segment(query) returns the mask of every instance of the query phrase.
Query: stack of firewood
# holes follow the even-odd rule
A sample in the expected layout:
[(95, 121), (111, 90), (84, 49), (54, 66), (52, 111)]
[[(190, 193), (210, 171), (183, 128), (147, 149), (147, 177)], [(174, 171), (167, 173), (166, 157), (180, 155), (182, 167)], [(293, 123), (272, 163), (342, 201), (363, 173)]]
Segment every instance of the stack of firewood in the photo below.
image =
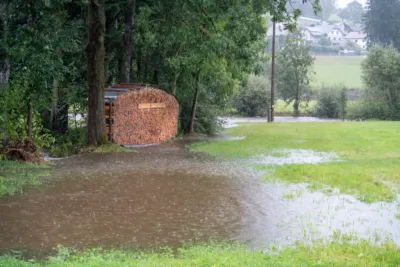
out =
[(124, 145), (136, 145), (157, 143), (169, 140), (177, 135), (178, 125), (179, 105), (175, 97), (160, 89), (149, 87), (136, 90), (132, 90), (117, 97), (113, 113), (114, 123), (112, 131), (114, 140), (117, 144)]

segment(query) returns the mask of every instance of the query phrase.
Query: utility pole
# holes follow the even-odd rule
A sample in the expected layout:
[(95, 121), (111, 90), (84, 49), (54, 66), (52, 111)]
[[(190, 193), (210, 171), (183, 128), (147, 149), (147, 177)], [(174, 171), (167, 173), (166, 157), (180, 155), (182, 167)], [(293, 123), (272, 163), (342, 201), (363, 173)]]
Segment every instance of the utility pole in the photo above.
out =
[(270, 118), (269, 122), (274, 122), (274, 103), (275, 77), (275, 58), (276, 34), (276, 23), (274, 19), (273, 20), (273, 26), (272, 45), (272, 57), (271, 76), (271, 105)]

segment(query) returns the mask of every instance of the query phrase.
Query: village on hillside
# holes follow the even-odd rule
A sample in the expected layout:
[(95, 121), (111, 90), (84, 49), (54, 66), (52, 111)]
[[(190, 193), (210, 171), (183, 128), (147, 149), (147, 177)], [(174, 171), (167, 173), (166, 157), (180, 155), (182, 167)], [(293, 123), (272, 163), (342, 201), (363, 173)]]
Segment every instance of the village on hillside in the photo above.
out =
[[(351, 23), (343, 21), (326, 21), (304, 17), (300, 17), (298, 21), (297, 30), (300, 37), (311, 46), (311, 52), (315, 54), (345, 55), (349, 56), (354, 55), (365, 55), (367, 46), (366, 35), (363, 31), (361, 24)], [(294, 34), (286, 29), (284, 23), (276, 23), (276, 31), (275, 35), (277, 47), (278, 48), (283, 45), (286, 36)], [(267, 40), (271, 40), (273, 35), (273, 24), (270, 20), (267, 35)]]

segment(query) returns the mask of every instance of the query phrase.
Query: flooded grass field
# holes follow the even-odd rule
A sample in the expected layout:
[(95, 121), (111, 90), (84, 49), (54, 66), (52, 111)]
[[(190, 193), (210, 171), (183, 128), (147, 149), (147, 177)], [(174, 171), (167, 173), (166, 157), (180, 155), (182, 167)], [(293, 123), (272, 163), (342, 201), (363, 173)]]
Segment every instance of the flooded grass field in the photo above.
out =
[[(318, 246), (320, 251), (328, 250), (326, 255), (332, 254), (332, 263), (342, 263), (341, 255), (358, 253), (359, 258), (354, 257), (353, 263), (375, 262), (384, 252), (391, 255), (385, 259), (400, 260), (396, 247), (400, 245), (400, 207), (397, 197), (386, 201), (377, 197), (371, 201), (364, 201), (356, 194), (344, 194), (337, 188), (321, 181), (318, 188), (303, 179), (295, 180), (293, 184), (289, 179), (264, 179), (284, 168), (318, 166), (325, 164), (339, 164), (350, 155), (360, 156), (357, 152), (345, 151), (345, 153), (312, 147), (307, 136), (299, 136), (290, 146), (274, 145), (252, 146), (251, 142), (257, 139), (252, 131), (260, 130), (259, 126), (238, 127), (233, 135), (239, 138), (190, 138), (168, 142), (161, 145), (136, 148), (137, 153), (90, 153), (56, 161), (50, 176), (41, 178), (42, 185), (25, 188), (22, 193), (0, 199), (0, 252), (21, 255), (36, 252), (48, 253), (59, 247), (82, 250), (93, 248), (138, 250), (165, 247), (178, 248), (187, 243), (196, 244), (206, 242), (229, 242), (222, 247), (218, 245), (190, 248), (183, 252), (201, 257), (207, 255), (207, 261), (222, 253), (241, 260), (252, 258), (270, 264), (282, 262), (283, 266), (291, 265), (279, 257), (305, 257), (308, 246)], [(228, 245), (233, 243), (243, 244), (257, 251), (273, 251), (275, 247), (284, 254), (270, 255), (247, 251), (242, 246)], [(160, 257), (159, 263), (166, 259), (164, 255), (143, 257), (149, 266), (154, 266), (148, 258)], [(188, 261), (178, 262), (179, 256), (177, 262), (166, 266), (178, 266), (197, 265)], [(133, 263), (137, 257), (123, 254), (132, 260), (132, 266), (145, 266), (144, 261)], [(108, 266), (102, 255), (90, 254), (101, 262), (100, 266)], [(397, 153), (396, 149), (384, 152), (382, 148), (380, 156)], [(350, 244), (361, 239), (368, 243), (361, 246)], [(335, 242), (349, 242), (341, 251)], [(296, 250), (287, 246), (299, 245), (299, 242), (307, 245)], [(389, 249), (374, 247), (393, 242)], [(367, 258), (359, 255), (369, 250), (374, 251)], [(222, 157), (231, 150), (236, 157)], [(193, 145), (194, 149), (208, 152), (193, 152), (187, 147)], [(317, 258), (322, 256), (315, 252), (308, 253)], [(236, 155), (231, 145), (240, 151)], [(256, 158), (248, 152), (255, 150)], [(365, 157), (373, 155), (365, 150)], [(212, 151), (222, 151), (222, 156)], [(243, 150), (243, 142), (249, 150)], [(320, 242), (328, 242), (326, 248)]]

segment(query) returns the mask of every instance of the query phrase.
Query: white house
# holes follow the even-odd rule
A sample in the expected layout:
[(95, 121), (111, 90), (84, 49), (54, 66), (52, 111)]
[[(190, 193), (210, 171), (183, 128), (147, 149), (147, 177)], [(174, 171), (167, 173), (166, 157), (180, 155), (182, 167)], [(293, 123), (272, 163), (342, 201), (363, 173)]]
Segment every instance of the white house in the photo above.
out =
[(318, 25), (306, 26), (302, 27), (302, 31), (303, 37), (308, 43), (317, 43), (324, 37), (330, 40), (330, 41), (334, 46), (338, 46), (343, 44), (345, 34), (341, 28), (335, 25), (331, 25), (323, 22), (324, 23), (322, 23)]
[(345, 33), (341, 30), (342, 29), (336, 26), (333, 26), (330, 30), (327, 35), (328, 38), (331, 42), (333, 46), (338, 46), (343, 45), (344, 41)]
[(345, 36), (345, 40), (348, 42), (353, 42), (359, 45), (362, 49), (366, 49), (367, 47), (366, 34), (362, 32), (358, 32), (352, 31), (354, 32), (350, 32)]

